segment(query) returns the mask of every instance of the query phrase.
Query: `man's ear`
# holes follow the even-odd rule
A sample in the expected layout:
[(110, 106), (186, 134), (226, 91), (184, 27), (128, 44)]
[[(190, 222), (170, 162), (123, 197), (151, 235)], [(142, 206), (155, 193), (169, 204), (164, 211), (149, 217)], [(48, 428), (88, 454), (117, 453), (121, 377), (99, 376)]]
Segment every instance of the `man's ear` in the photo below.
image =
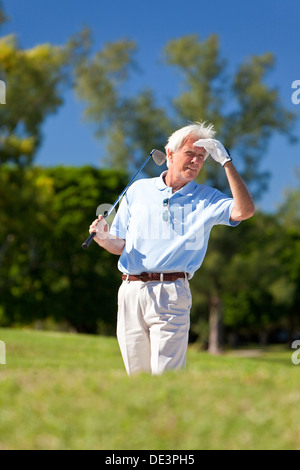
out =
[(168, 149), (167, 151), (167, 155), (169, 162), (173, 162), (173, 158), (174, 152)]

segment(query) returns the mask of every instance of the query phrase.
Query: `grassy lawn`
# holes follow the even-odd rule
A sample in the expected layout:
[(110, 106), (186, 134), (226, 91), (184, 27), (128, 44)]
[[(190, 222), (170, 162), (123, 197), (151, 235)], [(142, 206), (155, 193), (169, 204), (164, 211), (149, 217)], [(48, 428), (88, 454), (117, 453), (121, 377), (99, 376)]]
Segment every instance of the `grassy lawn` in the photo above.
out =
[(281, 348), (270, 348), (255, 354), (244, 354), (233, 351), (220, 356), (211, 356), (192, 347), (188, 351), (187, 370), (152, 377), (144, 374), (133, 377), (126, 376), (116, 339), (106, 337), (20, 330), (0, 329), (0, 339), (6, 343), (6, 365), (0, 364), (0, 449), (67, 449), (144, 450), (247, 449), (300, 449), (300, 365), (294, 365), (291, 360), (292, 350)]

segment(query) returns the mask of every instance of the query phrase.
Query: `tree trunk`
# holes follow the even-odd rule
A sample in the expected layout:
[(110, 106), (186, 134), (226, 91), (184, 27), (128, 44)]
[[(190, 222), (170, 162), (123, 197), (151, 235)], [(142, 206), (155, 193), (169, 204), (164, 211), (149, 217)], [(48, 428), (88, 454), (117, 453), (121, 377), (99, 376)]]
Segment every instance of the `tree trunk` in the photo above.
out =
[(222, 345), (223, 322), (222, 319), (222, 304), (220, 298), (216, 296), (212, 296), (209, 301), (209, 337), (208, 352), (212, 354), (220, 354), (223, 352)]

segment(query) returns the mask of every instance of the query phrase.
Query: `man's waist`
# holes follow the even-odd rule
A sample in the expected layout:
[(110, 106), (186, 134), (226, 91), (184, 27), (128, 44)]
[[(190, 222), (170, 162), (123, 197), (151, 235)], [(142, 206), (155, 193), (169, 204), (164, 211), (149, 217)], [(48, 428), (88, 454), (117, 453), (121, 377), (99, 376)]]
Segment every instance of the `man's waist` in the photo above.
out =
[(184, 278), (188, 279), (188, 273), (183, 272), (161, 273), (152, 273), (142, 272), (144, 273), (134, 275), (124, 274), (122, 276), (122, 280), (131, 281), (140, 281), (144, 282), (155, 281), (175, 281), (180, 278)]

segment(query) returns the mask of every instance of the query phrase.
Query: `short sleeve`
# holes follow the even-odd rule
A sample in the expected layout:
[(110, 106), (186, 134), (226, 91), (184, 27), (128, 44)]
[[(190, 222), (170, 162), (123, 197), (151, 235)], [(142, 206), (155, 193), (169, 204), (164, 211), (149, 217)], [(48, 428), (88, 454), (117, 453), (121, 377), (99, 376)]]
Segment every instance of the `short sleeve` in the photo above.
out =
[(127, 197), (127, 195), (125, 195), (122, 200), (120, 204), (119, 208), (111, 226), (110, 233), (110, 234), (119, 238), (126, 239), (127, 228), (129, 223), (130, 215)]
[(226, 225), (234, 227), (239, 225), (240, 221), (231, 221), (230, 218), (234, 205), (234, 201), (233, 198), (230, 198), (225, 194), (217, 190), (215, 190), (212, 198), (210, 202), (214, 221), (214, 225)]

